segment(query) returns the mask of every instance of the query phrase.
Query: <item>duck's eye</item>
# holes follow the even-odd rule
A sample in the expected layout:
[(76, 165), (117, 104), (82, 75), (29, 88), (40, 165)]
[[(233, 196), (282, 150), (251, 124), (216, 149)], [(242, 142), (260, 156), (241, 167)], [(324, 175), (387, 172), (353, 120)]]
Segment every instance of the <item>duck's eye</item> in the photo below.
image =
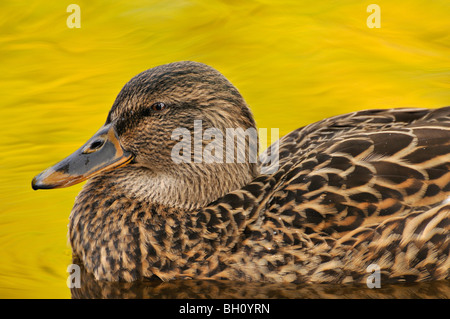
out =
[(157, 102), (155, 103), (154, 103), (151, 107), (152, 110), (156, 111), (160, 111), (166, 108), (166, 104), (162, 102)]

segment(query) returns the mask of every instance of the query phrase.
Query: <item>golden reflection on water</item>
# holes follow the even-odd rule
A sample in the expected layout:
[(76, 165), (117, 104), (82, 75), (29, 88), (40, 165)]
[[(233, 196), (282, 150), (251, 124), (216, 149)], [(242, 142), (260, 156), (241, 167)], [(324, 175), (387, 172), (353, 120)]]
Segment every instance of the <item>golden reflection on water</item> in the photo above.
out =
[(67, 225), (69, 212), (81, 185), (59, 190), (32, 192), (30, 185), (32, 177), (45, 168), (74, 151), (104, 123), (108, 110), (121, 87), (134, 75), (155, 65), (182, 60), (193, 60), (210, 64), (226, 75), (239, 89), (253, 110), (258, 126), (262, 128), (279, 128), (281, 136), (296, 128), (326, 117), (359, 109), (397, 107), (437, 107), (448, 105), (450, 100), (450, 1), (376, 1), (381, 9), (381, 29), (369, 29), (366, 24), (368, 1), (229, 1), (207, 0), (145, 1), (74, 1), (81, 7), (81, 29), (69, 29), (66, 24), (68, 2), (28, 1), (24, 2), (8, 0), (0, 3), (0, 124), (2, 136), (0, 146), (0, 298), (71, 298), (71, 291), (66, 287), (67, 265), (71, 263), (70, 248), (67, 244)]

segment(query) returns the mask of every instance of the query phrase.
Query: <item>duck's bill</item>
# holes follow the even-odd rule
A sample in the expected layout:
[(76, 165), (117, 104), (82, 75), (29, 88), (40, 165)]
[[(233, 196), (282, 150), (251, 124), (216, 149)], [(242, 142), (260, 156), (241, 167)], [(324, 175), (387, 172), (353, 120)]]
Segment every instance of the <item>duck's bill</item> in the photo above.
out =
[(49, 189), (67, 187), (79, 183), (100, 173), (120, 167), (125, 166), (133, 160), (133, 155), (123, 149), (112, 126), (110, 125), (105, 125), (90, 139), (78, 150), (63, 160), (39, 174), (32, 181), (32, 187), (34, 190), (41, 189)]

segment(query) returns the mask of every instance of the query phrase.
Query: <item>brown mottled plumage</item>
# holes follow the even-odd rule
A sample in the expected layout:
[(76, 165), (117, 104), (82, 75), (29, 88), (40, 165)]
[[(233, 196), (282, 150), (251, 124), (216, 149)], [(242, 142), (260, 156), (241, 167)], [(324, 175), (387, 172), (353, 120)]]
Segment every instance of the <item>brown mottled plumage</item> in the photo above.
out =
[[(226, 128), (247, 128), (255, 126), (251, 113), (238, 91), (217, 71), (200, 63), (178, 62), (153, 68), (134, 77), (120, 92), (109, 114), (105, 125), (112, 127), (125, 153), (133, 154), (134, 159), (112, 170), (105, 170), (90, 179), (77, 198), (70, 217), (69, 235), (74, 255), (97, 280), (132, 282), (155, 277), (165, 281), (176, 279), (221, 279), (253, 281), (309, 283), (328, 283), (365, 282), (369, 264), (379, 264), (382, 282), (438, 280), (450, 278), (450, 205), (446, 203), (450, 195), (450, 107), (438, 109), (398, 109), (361, 111), (334, 117), (301, 128), (283, 137), (279, 146), (279, 166), (273, 174), (259, 174), (257, 170), (270, 165), (267, 155), (278, 150), (273, 145), (262, 155), (260, 164), (246, 163), (173, 163), (170, 152), (177, 141), (170, 139), (174, 128), (185, 127), (192, 133), (194, 120), (203, 120), (203, 130), (214, 127), (224, 132)], [(168, 107), (158, 111), (151, 108), (157, 102), (163, 102)], [(32, 183), (34, 188), (51, 188), (39, 183), (39, 178)]]

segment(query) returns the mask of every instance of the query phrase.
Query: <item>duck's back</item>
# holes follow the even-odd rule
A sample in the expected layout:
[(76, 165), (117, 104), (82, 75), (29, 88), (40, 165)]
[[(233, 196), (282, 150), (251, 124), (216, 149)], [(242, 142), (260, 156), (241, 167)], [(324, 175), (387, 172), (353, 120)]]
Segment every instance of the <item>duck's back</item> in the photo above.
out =
[[(245, 198), (249, 192), (259, 203), (247, 212), (247, 220), (241, 223), (242, 241), (233, 262), (239, 265), (252, 265), (255, 278), (262, 276), (267, 280), (284, 281), (328, 282), (362, 281), (368, 274), (366, 270), (370, 264), (376, 264), (385, 280), (420, 280), (449, 278), (450, 254), (450, 205), (446, 205), (450, 194), (450, 107), (438, 109), (400, 109), (360, 111), (331, 118), (301, 128), (283, 137), (279, 142), (279, 166), (274, 174), (262, 176), (239, 192)], [(269, 163), (267, 155), (276, 148), (273, 144), (262, 157), (261, 167), (267, 168), (275, 163)]]
[(401, 214), (403, 210), (415, 207), (424, 209), (440, 204), (450, 196), (450, 107), (433, 110), (425, 109), (401, 109), (360, 111), (323, 120), (292, 132), (280, 140), (279, 155), (279, 178), (266, 208), (270, 212), (279, 212), (292, 210), (304, 212), (305, 218), (300, 221), (303, 227), (310, 227), (316, 232), (320, 230), (338, 237), (358, 226), (381, 222), (390, 216)]

